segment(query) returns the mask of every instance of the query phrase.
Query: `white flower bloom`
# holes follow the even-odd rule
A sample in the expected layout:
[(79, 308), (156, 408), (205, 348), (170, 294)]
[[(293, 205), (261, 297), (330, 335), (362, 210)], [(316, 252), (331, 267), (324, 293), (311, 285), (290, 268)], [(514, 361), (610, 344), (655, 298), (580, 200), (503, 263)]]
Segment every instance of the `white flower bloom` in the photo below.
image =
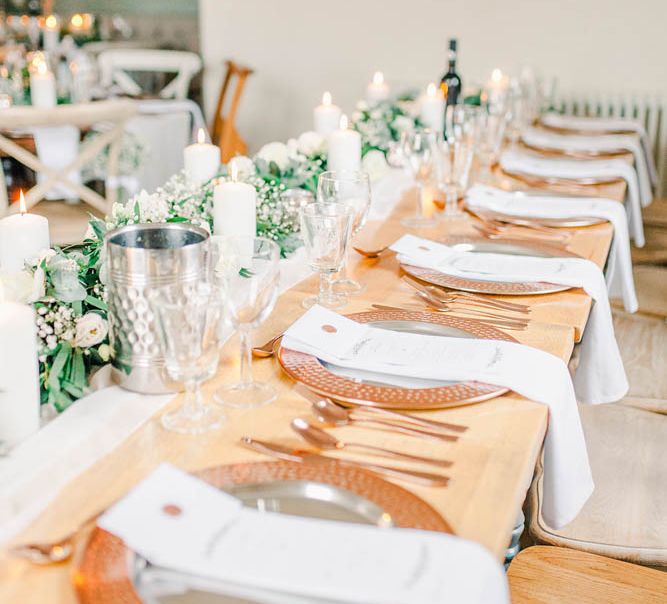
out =
[(107, 344), (101, 344), (98, 349), (98, 353), (101, 359), (105, 362), (109, 360), (111, 352), (111, 347)]
[(278, 142), (273, 142), (265, 145), (261, 148), (256, 157), (265, 161), (268, 163), (274, 162), (282, 172), (284, 170), (289, 166), (289, 152), (288, 148), (284, 143)]
[(103, 341), (108, 332), (108, 325), (106, 320), (99, 314), (95, 312), (89, 312), (78, 318), (76, 324), (75, 345), (84, 348), (96, 345)]
[(383, 153), (378, 150), (371, 150), (366, 154), (362, 160), (362, 169), (369, 174), (369, 178), (373, 182), (377, 181), (385, 175), (389, 169), (387, 162)]
[(325, 139), (319, 133), (312, 131), (303, 132), (298, 138), (297, 145), (299, 152), (308, 157), (315, 155), (324, 151), (325, 145)]
[(364, 111), (368, 110), (369, 106), (368, 104), (365, 100), (361, 100), (357, 102), (356, 108), (360, 111)]
[(395, 130), (399, 132), (409, 132), (413, 130), (414, 126), (413, 120), (406, 116), (400, 115), (395, 118), (392, 125)]
[(139, 194), (129, 200), (128, 205), (131, 212), (134, 212), (134, 208), (138, 204), (139, 208), (140, 218), (141, 222), (165, 222), (169, 214), (169, 207), (167, 201), (159, 194), (150, 194), (143, 189)]
[(245, 180), (255, 175), (256, 173), (256, 169), (253, 161), (248, 156), (239, 155), (232, 158), (229, 162), (229, 169), (233, 164), (236, 167), (239, 180)]
[(27, 303), (31, 301), (33, 289), (33, 280), (31, 275), (26, 271), (20, 271), (11, 273), (0, 273), (0, 302), (8, 302)]
[(32, 288), (30, 300), (32, 302), (39, 300), (45, 296), (45, 291), (46, 277), (45, 272), (40, 263), (37, 267), (33, 275), (32, 284)]

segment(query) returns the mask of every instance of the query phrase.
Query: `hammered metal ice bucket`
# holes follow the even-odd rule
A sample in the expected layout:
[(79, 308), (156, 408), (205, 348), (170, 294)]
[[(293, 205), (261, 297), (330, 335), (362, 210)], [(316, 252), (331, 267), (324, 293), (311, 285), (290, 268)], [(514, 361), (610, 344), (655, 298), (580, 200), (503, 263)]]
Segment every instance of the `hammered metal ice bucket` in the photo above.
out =
[(156, 325), (148, 300), (148, 296), (152, 288), (175, 283), (197, 282), (206, 278), (208, 261), (209, 235), (204, 229), (183, 223), (156, 223), (129, 225), (109, 232), (105, 237), (106, 253), (109, 279), (108, 288), (108, 311), (114, 380), (128, 390), (144, 393), (167, 393), (179, 388), (170, 382), (164, 371), (164, 361), (160, 349)]

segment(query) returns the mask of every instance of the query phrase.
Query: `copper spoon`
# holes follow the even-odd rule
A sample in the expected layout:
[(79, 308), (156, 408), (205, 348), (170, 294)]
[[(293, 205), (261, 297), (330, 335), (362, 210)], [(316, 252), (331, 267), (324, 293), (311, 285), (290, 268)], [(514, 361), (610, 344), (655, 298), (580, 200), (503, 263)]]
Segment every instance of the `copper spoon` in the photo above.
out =
[(353, 246), (354, 250), (361, 255), (367, 258), (378, 258), (381, 254), (387, 250), (389, 246), (388, 245), (377, 249), (370, 250), (366, 250)]
[(384, 456), (416, 462), (427, 463), (442, 467), (450, 467), (453, 462), (446, 460), (442, 460), (429, 457), (418, 456), (360, 443), (349, 443), (341, 441), (302, 418), (295, 418), (291, 423), (291, 428), (306, 441), (320, 449), (336, 449), (341, 450), (345, 448), (363, 450)]
[(430, 431), (414, 427), (403, 425), (395, 421), (379, 419), (365, 418), (359, 418), (354, 416), (352, 412), (340, 407), (331, 401), (326, 399), (321, 399), (311, 405), (313, 412), (320, 421), (326, 424), (332, 424), (336, 426), (341, 426), (353, 424), (370, 424), (392, 429), (409, 435), (430, 437), (436, 439), (454, 442), (458, 440), (458, 436)]
[(275, 353), (275, 349), (277, 342), (282, 338), (283, 334), (282, 332), (265, 343), (257, 347), (252, 347), (252, 352), (253, 356), (260, 358), (272, 357)]

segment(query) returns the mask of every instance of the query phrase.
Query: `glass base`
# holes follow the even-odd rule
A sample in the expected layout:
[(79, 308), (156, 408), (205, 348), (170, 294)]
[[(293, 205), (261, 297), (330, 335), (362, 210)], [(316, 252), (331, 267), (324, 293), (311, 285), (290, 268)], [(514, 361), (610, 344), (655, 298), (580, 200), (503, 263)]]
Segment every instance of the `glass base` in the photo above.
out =
[(400, 221), (403, 226), (414, 228), (422, 228), (433, 227), (437, 225), (437, 220), (434, 218), (419, 217), (415, 216), (413, 217), (405, 218)]
[(334, 280), (332, 285), (334, 292), (341, 294), (345, 294), (350, 295), (358, 294), (366, 289), (365, 285), (364, 285), (353, 279), (349, 278), (343, 278)]
[(466, 213), (458, 209), (456, 211), (450, 212), (445, 211), (441, 216), (441, 219), (446, 221), (451, 220), (461, 220), (467, 217)]
[(193, 412), (186, 412), (185, 406), (181, 406), (174, 410), (163, 414), (160, 421), (162, 425), (166, 430), (184, 434), (195, 435), (219, 428), (225, 421), (225, 416), (222, 411), (209, 405), (205, 405), (198, 408)]
[(308, 309), (317, 304), (330, 309), (337, 309), (345, 306), (348, 302), (348, 297), (343, 294), (334, 294), (323, 299), (319, 296), (312, 296), (307, 298), (302, 301), (302, 306), (307, 309)]
[(268, 384), (257, 382), (252, 382), (248, 384), (236, 384), (219, 388), (214, 394), (214, 400), (218, 403), (228, 407), (244, 409), (250, 409), (259, 407), (272, 403), (277, 397), (277, 390)]

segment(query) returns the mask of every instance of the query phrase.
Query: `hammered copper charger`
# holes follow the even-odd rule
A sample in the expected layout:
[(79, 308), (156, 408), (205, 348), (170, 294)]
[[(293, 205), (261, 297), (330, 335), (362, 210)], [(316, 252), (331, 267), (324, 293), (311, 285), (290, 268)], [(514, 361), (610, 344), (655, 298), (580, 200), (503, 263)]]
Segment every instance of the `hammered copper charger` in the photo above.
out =
[[(423, 500), (405, 489), (366, 471), (330, 459), (326, 462), (308, 463), (281, 461), (229, 464), (197, 472), (196, 475), (213, 485), (223, 488), (231, 485), (252, 484), (280, 480), (305, 480), (329, 484), (350, 491), (375, 503), (391, 516), (394, 526), (443, 532), (453, 534), (452, 528), (440, 514)], [(79, 599), (84, 604), (142, 604), (130, 577), (134, 553), (126, 547), (121, 540), (97, 527), (93, 532), (74, 575), (74, 582)]]

